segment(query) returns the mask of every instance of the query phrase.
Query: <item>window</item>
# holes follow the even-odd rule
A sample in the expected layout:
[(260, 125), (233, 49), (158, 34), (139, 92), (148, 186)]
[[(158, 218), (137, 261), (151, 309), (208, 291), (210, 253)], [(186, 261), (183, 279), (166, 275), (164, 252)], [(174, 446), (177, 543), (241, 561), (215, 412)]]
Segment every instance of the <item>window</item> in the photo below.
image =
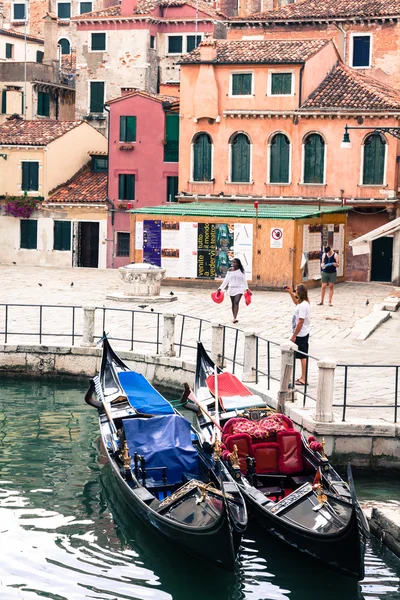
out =
[(292, 82), (293, 78), (292, 73), (270, 73), (270, 95), (292, 95)]
[(58, 221), (54, 220), (54, 244), (53, 246), (54, 250), (65, 251), (71, 251), (71, 221)]
[(178, 193), (178, 177), (176, 176), (167, 176), (167, 201), (168, 203), (173, 202), (177, 202), (177, 198), (176, 197)]
[(14, 3), (13, 6), (13, 20), (16, 21), (25, 21), (26, 17), (26, 7), (25, 3)]
[(287, 136), (281, 133), (279, 133), (274, 135), (270, 142), (269, 155), (270, 162), (269, 167), (269, 183), (290, 183), (290, 178), (289, 168), (290, 160), (290, 142)]
[(69, 2), (58, 2), (57, 7), (57, 14), (58, 18), (63, 19), (70, 19), (71, 15), (71, 3)]
[(186, 50), (187, 52), (191, 52), (193, 50), (198, 47), (202, 40), (202, 36), (200, 35), (188, 35), (187, 38), (186, 43), (187, 41), (187, 46)]
[(43, 51), (39, 51), (39, 49), (36, 53), (36, 62), (39, 63), (43, 63), (44, 53)]
[(72, 53), (71, 52), (71, 48), (69, 40), (65, 38), (63, 38), (59, 40), (58, 44), (60, 45), (61, 49), (61, 54), (63, 55)]
[(129, 233), (125, 232), (117, 232), (117, 245), (116, 256), (121, 257), (129, 257), (130, 235)]
[(120, 116), (120, 141), (127, 142), (136, 142), (136, 116)]
[(2, 91), (1, 104), (1, 110), (2, 114), (7, 114), (7, 94), (6, 90), (3, 89)]
[(25, 219), (20, 219), (20, 249), (37, 249), (37, 220)]
[(193, 146), (193, 181), (211, 182), (212, 177), (212, 141), (210, 136), (205, 133), (200, 133), (194, 138), (192, 146)]
[(361, 68), (367, 68), (371, 66), (371, 34), (365, 35), (356, 35), (352, 36), (352, 47), (351, 66)]
[(250, 182), (251, 147), (249, 138), (244, 133), (239, 133), (234, 136), (231, 142), (231, 182)]
[(166, 131), (165, 135), (164, 156), (164, 162), (178, 162), (179, 158), (179, 114), (166, 114)]
[(385, 160), (386, 146), (386, 141), (383, 135), (377, 133), (368, 136), (364, 142), (363, 151), (363, 185), (382, 185), (384, 182)]
[(92, 2), (80, 2), (80, 14), (84, 14), (87, 13), (92, 12)]
[(22, 161), (22, 182), (21, 189), (24, 191), (38, 191), (39, 187), (38, 182), (39, 167), (39, 163), (35, 161), (30, 162), (26, 161)]
[(96, 172), (107, 172), (108, 168), (108, 157), (104, 156), (93, 156), (92, 159), (92, 170)]
[(9, 43), (6, 43), (5, 46), (5, 58), (8, 59), (12, 59), (14, 56), (14, 45)]
[(106, 49), (106, 34), (107, 33), (104, 32), (100, 33), (91, 33), (91, 45), (90, 49), (92, 52), (99, 51), (105, 51)]
[(50, 93), (46, 92), (42, 92), (40, 91), (39, 90), (38, 95), (37, 115), (42, 116), (49, 117), (50, 115)]
[(303, 183), (311, 183), (324, 184), (324, 173), (325, 151), (325, 143), (321, 135), (317, 134), (311, 134), (306, 139), (304, 143), (304, 170)]
[(183, 36), (177, 36), (179, 35), (175, 36), (168, 36), (168, 54), (181, 54), (183, 51)]
[(155, 49), (156, 47), (156, 37), (151, 35), (150, 38), (150, 47), (151, 49)]
[(245, 96), (252, 95), (252, 83), (253, 77), (252, 73), (232, 73), (231, 76), (231, 96)]
[(119, 174), (119, 200), (133, 200), (135, 197), (135, 175), (131, 174)]
[(90, 113), (103, 113), (104, 107), (104, 82), (96, 81), (92, 81), (90, 84)]

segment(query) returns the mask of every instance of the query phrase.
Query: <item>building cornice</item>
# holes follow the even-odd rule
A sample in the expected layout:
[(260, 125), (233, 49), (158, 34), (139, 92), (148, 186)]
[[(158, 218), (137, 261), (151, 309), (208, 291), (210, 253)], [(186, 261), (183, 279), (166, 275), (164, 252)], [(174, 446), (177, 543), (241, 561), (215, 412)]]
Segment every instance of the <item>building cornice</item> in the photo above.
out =
[(237, 20), (223, 20), (224, 24), (229, 28), (237, 26), (240, 27), (266, 27), (264, 28), (282, 26), (307, 25), (326, 25), (339, 23), (341, 24), (345, 23), (356, 24), (379, 23), (388, 22), (392, 24), (397, 23), (400, 18), (400, 15), (394, 15), (390, 16), (362, 17), (340, 17), (334, 18), (330, 17), (325, 19), (321, 18), (317, 18), (287, 19), (279, 20), (267, 19), (253, 20), (249, 19)]
[(368, 118), (371, 119), (388, 120), (390, 117), (396, 120), (400, 120), (400, 111), (390, 112), (369, 111), (326, 109), (322, 109), (313, 111), (299, 110), (277, 111), (253, 110), (245, 110), (227, 110), (223, 111), (223, 118), (247, 118), (273, 119), (271, 118), (280, 119), (294, 118), (301, 119), (308, 119), (327, 118), (331, 119), (335, 118), (340, 119), (364, 119)]
[(131, 17), (123, 17), (119, 16), (113, 17), (102, 17), (76, 21), (79, 30), (79, 25), (92, 25), (98, 23), (123, 23), (142, 22), (154, 24), (176, 24), (197, 23), (209, 23), (222, 22), (222, 19), (218, 19), (214, 17), (188, 18), (181, 19), (173, 18), (175, 19), (159, 17), (154, 17), (146, 15), (139, 15)]

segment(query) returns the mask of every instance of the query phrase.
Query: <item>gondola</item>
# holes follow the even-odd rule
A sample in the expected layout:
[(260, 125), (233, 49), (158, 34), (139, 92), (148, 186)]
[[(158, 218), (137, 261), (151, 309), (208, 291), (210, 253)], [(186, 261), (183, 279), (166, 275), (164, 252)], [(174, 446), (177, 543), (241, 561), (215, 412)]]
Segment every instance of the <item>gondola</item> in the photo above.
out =
[(169, 402), (151, 386), (143, 376), (132, 370), (117, 356), (104, 335), (101, 366), (99, 375), (93, 378), (85, 397), (86, 402), (98, 410), (101, 439), (111, 468), (118, 493), (129, 512), (137, 516), (152, 529), (169, 541), (194, 557), (210, 561), (229, 570), (233, 570), (242, 535), (247, 525), (247, 508), (238, 486), (226, 469), (222, 469), (217, 444), (213, 447), (209, 444), (201, 445), (198, 435), (188, 421), (175, 411)]
[[(294, 429), (292, 421), (284, 415), (276, 413), (265, 405), (261, 407), (259, 398), (254, 396), (255, 408), (249, 407), (251, 403), (251, 392), (232, 374), (218, 370), (217, 383), (215, 379), (216, 367), (200, 342), (198, 346), (194, 394), (190, 397), (202, 407), (198, 417), (198, 424), (204, 439), (208, 439), (215, 416), (214, 406), (218, 406), (223, 446), (222, 458), (227, 468), (239, 484), (249, 511), (249, 517), (253, 519), (269, 533), (290, 546), (359, 581), (364, 578), (364, 559), (366, 544), (369, 534), (369, 527), (355, 494), (350, 465), (347, 474), (348, 484), (343, 480), (331, 465), (324, 451), (324, 443), (320, 443), (312, 436), (307, 438)], [(215, 392), (219, 398), (215, 405)]]

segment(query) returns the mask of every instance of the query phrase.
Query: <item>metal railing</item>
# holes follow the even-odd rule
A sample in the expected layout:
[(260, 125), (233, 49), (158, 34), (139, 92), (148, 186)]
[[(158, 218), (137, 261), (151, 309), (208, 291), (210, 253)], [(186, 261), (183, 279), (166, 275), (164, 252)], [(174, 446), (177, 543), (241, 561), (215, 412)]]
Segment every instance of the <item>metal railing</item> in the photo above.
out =
[[(280, 351), (279, 354), (279, 361), (278, 365), (274, 366), (274, 371), (277, 370), (278, 376), (272, 375), (271, 362), (271, 347), (281, 347), (278, 343), (271, 341), (259, 336), (256, 336), (256, 364), (254, 368), (256, 377), (256, 384), (260, 383), (260, 375), (266, 377), (267, 381), (267, 390), (270, 390), (271, 380), (280, 381)], [(263, 361), (263, 357), (266, 362), (266, 372), (260, 368), (260, 365)], [(267, 353), (263, 354), (261, 349), (264, 344)]]

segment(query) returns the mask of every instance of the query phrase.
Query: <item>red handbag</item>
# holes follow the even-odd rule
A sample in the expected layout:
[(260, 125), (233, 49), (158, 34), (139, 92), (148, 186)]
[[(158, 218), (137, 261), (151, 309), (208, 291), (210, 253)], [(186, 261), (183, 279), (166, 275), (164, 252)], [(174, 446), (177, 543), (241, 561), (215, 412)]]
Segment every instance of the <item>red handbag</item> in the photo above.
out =
[(244, 294), (244, 296), (245, 302), (247, 306), (250, 305), (251, 301), (251, 293), (248, 291), (247, 290)]
[(219, 304), (219, 303), (223, 302), (224, 298), (224, 293), (222, 290), (218, 290), (215, 292), (211, 293), (211, 297), (213, 301)]

